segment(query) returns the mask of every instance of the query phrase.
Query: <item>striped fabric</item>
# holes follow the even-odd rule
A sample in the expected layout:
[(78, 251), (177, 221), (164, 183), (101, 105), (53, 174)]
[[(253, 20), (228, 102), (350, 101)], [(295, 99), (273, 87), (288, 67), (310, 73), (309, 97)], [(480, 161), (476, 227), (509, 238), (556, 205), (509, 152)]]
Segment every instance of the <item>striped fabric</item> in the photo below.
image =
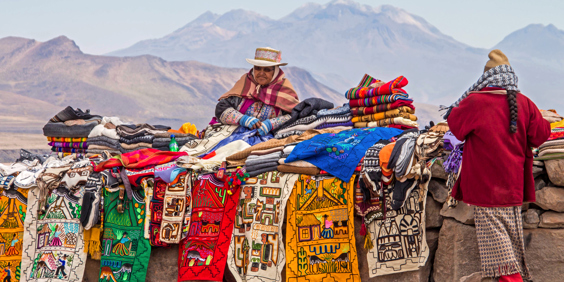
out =
[(370, 107), (382, 104), (392, 103), (399, 100), (410, 101), (414, 101), (411, 99), (409, 99), (409, 95), (401, 93), (403, 94), (399, 94), (383, 95), (369, 98), (359, 99), (353, 99), (349, 101), (349, 106), (350, 104), (351, 108), (356, 107)]
[(363, 87), (367, 87), (372, 84), (374, 83), (381, 82), (381, 80), (376, 79), (367, 74), (366, 73), (360, 82), (357, 87), (359, 88)]
[(351, 109), (351, 114), (355, 116), (367, 115), (379, 113), (384, 112), (395, 109), (401, 107), (406, 106), (414, 110), (415, 110), (415, 106), (414, 106), (412, 101), (410, 101), (398, 100), (397, 102), (391, 103), (378, 105), (370, 107), (356, 107)]
[(66, 148), (57, 147), (53, 147), (50, 149), (54, 152), (72, 153), (75, 153), (86, 154), (86, 150), (84, 149)]
[(47, 137), (47, 140), (50, 142), (83, 142), (87, 141), (88, 138), (79, 138), (61, 137)]
[(356, 116), (352, 118), (352, 122), (363, 122), (376, 121), (381, 120), (386, 118), (403, 117), (412, 120), (416, 121), (417, 119), (418, 118), (414, 115), (414, 110), (408, 107), (400, 107), (400, 108), (380, 113), (378, 113), (370, 115)]
[(403, 76), (400, 76), (395, 79), (380, 86), (375, 88), (363, 87), (357, 87), (349, 89), (344, 96), (348, 99), (356, 99), (365, 98), (383, 95), (398, 94), (407, 94), (407, 92), (401, 88), (408, 84), (408, 80)]
[(48, 143), (49, 146), (58, 147), (68, 148), (72, 148), (81, 149), (79, 148), (87, 149), (88, 147), (88, 146), (87, 142), (55, 142), (53, 141)]

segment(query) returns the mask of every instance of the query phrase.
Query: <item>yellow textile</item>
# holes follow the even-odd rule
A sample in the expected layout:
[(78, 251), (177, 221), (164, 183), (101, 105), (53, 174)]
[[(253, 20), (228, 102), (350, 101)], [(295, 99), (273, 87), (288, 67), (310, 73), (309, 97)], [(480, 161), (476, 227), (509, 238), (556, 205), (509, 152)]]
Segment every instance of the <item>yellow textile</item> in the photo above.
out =
[(88, 230), (84, 230), (83, 236), (84, 238), (84, 252), (86, 252), (90, 254), (92, 259), (99, 260), (101, 259), (101, 247), (100, 243), (101, 231), (101, 227), (98, 225)]
[(354, 200), (354, 175), (348, 183), (333, 177), (299, 175), (287, 205), (288, 214), (286, 236), (287, 240), (286, 249), (286, 280), (294, 282), (307, 281), (360, 281), (357, 252), (355, 243), (353, 210)]
[(384, 112), (377, 113), (369, 115), (360, 116), (356, 116), (352, 118), (352, 123), (359, 122), (363, 122), (376, 121), (381, 120), (387, 118), (402, 117), (410, 119), (415, 121), (418, 119), (414, 115), (414, 110), (406, 106)]
[(86, 142), (87, 140), (87, 138), (80, 138), (62, 137), (47, 137), (47, 140), (51, 142)]
[[(3, 192), (0, 197), (0, 269), (2, 274), (5, 275), (4, 269), (9, 268), (12, 274), (12, 281), (19, 281), (20, 275), (20, 265), (22, 257), (22, 245), (24, 234), (24, 224), (27, 207), (27, 204), (21, 202), (17, 197), (12, 198), (5, 196)], [(19, 193), (27, 200), (29, 189), (17, 188), (17, 193)]]
[(564, 120), (560, 120), (562, 121), (551, 123), (550, 125), (552, 130), (553, 129), (559, 127), (564, 127)]
[(415, 121), (401, 117), (398, 117), (394, 118), (389, 118), (377, 121), (367, 122), (358, 122), (354, 123), (354, 127), (356, 128), (373, 127), (385, 127), (394, 124), (398, 125), (402, 125), (414, 127), (418, 127), (418, 125)]
[(188, 122), (186, 123), (184, 123), (179, 130), (186, 134), (192, 134), (196, 136), (197, 136), (197, 130), (196, 126)]

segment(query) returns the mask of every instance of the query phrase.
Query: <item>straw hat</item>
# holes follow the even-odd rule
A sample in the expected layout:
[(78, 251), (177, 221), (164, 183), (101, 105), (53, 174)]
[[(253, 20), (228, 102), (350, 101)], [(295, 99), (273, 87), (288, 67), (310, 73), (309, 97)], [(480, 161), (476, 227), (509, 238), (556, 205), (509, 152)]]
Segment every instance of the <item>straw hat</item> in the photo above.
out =
[(268, 47), (261, 47), (256, 49), (255, 55), (255, 59), (246, 59), (247, 62), (255, 66), (263, 67), (274, 66), (284, 66), (288, 63), (281, 63), (281, 51)]

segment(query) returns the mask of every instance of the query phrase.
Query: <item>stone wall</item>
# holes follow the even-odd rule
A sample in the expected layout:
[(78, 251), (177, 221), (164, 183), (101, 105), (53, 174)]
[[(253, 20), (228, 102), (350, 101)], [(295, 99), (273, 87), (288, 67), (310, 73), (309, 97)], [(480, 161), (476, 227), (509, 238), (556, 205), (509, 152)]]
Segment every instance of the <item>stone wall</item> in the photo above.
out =
[[(433, 177), (430, 183), (426, 207), (426, 236), (430, 251), (430, 256), (425, 266), (416, 271), (384, 276), (369, 279), (365, 249), (359, 233), (361, 222), (360, 217), (355, 217), (355, 229), (361, 277), (362, 281), (375, 282), (392, 282), (409, 281), (424, 282), (428, 281), (447, 282), (453, 281), (470, 282), (482, 281), (480, 273), (480, 261), (473, 216), (473, 208), (461, 202), (456, 208), (450, 209), (445, 204), (448, 194), (446, 183), (446, 174), (440, 165), (436, 164), (432, 167)], [(535, 162), (534, 172), (537, 202), (523, 205), (523, 220), (526, 255), (526, 259), (533, 277), (535, 281), (564, 281), (564, 160), (553, 160), (544, 162)], [(147, 274), (147, 281), (177, 281), (178, 246), (169, 249), (153, 248)], [(88, 259), (84, 281), (98, 281), (100, 262)], [(235, 281), (227, 269), (224, 281)]]

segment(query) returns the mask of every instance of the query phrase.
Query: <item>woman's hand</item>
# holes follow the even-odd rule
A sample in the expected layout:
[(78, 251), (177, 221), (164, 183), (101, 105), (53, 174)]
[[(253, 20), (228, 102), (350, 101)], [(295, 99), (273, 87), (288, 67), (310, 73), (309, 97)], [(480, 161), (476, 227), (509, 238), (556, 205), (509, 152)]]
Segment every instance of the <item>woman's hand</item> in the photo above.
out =
[(267, 134), (271, 131), (273, 127), (271, 122), (269, 121), (271, 120), (265, 120), (265, 121), (260, 124), (262, 125), (258, 128), (258, 132), (260, 136), (263, 136)]
[(260, 121), (257, 122), (253, 125), (251, 129), (258, 129), (262, 126), (262, 122)]
[[(246, 115), (243, 115), (240, 120), (239, 123), (240, 125), (250, 129), (255, 129), (259, 127), (260, 127), (261, 123), (260, 120), (254, 117)], [(255, 125), (260, 124), (257, 126)]]

